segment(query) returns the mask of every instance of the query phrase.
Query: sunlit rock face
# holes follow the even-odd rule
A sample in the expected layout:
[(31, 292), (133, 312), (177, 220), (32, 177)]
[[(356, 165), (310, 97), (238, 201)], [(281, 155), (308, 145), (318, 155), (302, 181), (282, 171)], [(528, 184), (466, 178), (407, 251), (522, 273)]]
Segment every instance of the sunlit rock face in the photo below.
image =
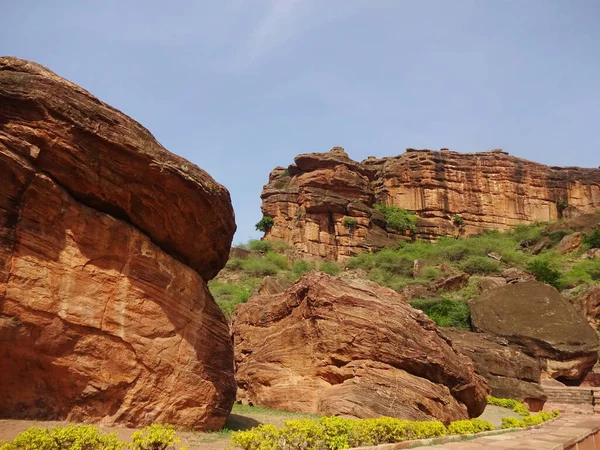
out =
[(137, 426), (160, 422), (200, 429), (217, 429), (223, 425), (234, 401), (233, 354), (227, 323), (205, 285), (225, 265), (235, 227), (229, 193), (201, 169), (165, 150), (143, 126), (40, 65), (13, 58), (0, 58), (0, 317), (0, 417), (57, 419)]
[[(273, 170), (261, 194), (263, 214), (274, 218), (274, 226), (266, 235), (267, 239), (282, 239), (303, 253), (335, 260), (361, 252), (396, 244), (407, 236), (388, 227), (380, 213), (372, 208), (374, 203), (390, 205), (416, 212), (421, 218), (417, 224), (415, 237), (425, 239), (435, 239), (442, 236), (465, 236), (491, 229), (505, 230), (516, 224), (557, 220), (561, 214), (571, 217), (600, 208), (600, 169), (563, 168), (547, 166), (511, 156), (500, 150), (466, 154), (443, 149), (439, 151), (410, 149), (398, 156), (378, 159), (371, 157), (359, 163), (350, 159), (342, 148), (336, 147), (329, 152), (298, 155), (288, 168), (278, 167)], [(462, 216), (463, 224), (459, 225), (453, 220), (456, 214)], [(353, 218), (355, 225), (348, 227), (346, 218)]]
[(269, 295), (256, 295), (236, 309), (232, 327), (235, 350), (237, 397), (240, 402), (280, 409), (325, 415), (341, 415), (361, 418), (387, 416), (418, 420), (438, 419), (445, 422), (477, 416), (483, 412), (489, 390), (485, 379), (475, 374), (472, 361), (455, 350), (432, 321), (421, 312), (411, 307), (401, 294), (365, 280), (345, 280), (314, 271), (304, 276), (285, 291)]

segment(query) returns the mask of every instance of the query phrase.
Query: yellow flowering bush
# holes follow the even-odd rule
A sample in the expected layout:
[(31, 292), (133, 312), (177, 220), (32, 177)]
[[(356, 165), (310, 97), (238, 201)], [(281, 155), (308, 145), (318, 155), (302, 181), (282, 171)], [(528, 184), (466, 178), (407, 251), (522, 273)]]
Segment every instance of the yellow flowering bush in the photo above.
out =
[(498, 398), (491, 396), (487, 396), (487, 402), (488, 404), (502, 407), (510, 409), (522, 416), (527, 416), (531, 413), (528, 408), (525, 404), (513, 399), (502, 398)]

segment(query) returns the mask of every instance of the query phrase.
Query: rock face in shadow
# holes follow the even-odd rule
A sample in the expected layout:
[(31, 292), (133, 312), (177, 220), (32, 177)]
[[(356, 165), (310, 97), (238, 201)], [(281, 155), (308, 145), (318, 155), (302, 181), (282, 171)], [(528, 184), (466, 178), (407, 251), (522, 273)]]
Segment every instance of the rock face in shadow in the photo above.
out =
[(476, 373), (484, 377), (490, 386), (493, 396), (501, 398), (510, 398), (526, 402), (536, 410), (540, 410), (547, 398), (540, 384), (541, 372), (538, 361), (516, 349), (509, 346), (507, 340), (482, 333), (476, 333), (464, 330), (452, 329), (444, 329), (443, 334), (451, 340), (453, 348), (472, 359)]
[(572, 380), (582, 380), (597, 361), (599, 344), (596, 332), (588, 324), (582, 314), (578, 311), (553, 287), (537, 281), (529, 281), (504, 286), (484, 293), (469, 303), (472, 315), (473, 327), (478, 331), (503, 337), (512, 345), (516, 346), (528, 355), (539, 360), (542, 371), (552, 378), (562, 378)]
[(159, 422), (200, 429), (218, 429), (224, 424), (234, 400), (233, 353), (226, 322), (205, 284), (225, 265), (235, 227), (229, 193), (203, 170), (165, 150), (143, 126), (40, 65), (13, 58), (0, 58), (0, 178), (4, 182), (0, 195), (0, 374), (0, 418), (58, 419), (138, 426)]
[(233, 320), (233, 332), (239, 402), (286, 410), (331, 415), (345, 415), (355, 417), (371, 417), (386, 415), (412, 419), (436, 418), (446, 422), (480, 415), (485, 406), (488, 388), (484, 380), (475, 374), (470, 360), (456, 352), (430, 319), (421, 312), (414, 309), (396, 292), (367, 281), (347, 281), (318, 272), (310, 272), (284, 292), (275, 295), (255, 296), (237, 308)]
[[(394, 245), (410, 237), (387, 226), (381, 213), (373, 209), (373, 203), (392, 205), (415, 212), (420, 216), (414, 238), (435, 239), (442, 236), (465, 236), (491, 229), (505, 230), (516, 224), (559, 219), (559, 208), (566, 200), (570, 217), (600, 209), (600, 169), (591, 169), (550, 167), (511, 156), (499, 150), (466, 154), (444, 149), (440, 151), (409, 149), (399, 156), (380, 158), (370, 157), (360, 163), (352, 160), (341, 147), (335, 147), (329, 153), (299, 154), (288, 168), (278, 167), (272, 171), (261, 195), (263, 214), (274, 218), (274, 227), (266, 233), (266, 239), (282, 239), (303, 253), (335, 260), (361, 252)], [(462, 216), (463, 225), (455, 225), (454, 215)]]
[(572, 304), (582, 313), (592, 328), (597, 330), (600, 324), (600, 285), (594, 285), (589, 287), (576, 298), (571, 300)]

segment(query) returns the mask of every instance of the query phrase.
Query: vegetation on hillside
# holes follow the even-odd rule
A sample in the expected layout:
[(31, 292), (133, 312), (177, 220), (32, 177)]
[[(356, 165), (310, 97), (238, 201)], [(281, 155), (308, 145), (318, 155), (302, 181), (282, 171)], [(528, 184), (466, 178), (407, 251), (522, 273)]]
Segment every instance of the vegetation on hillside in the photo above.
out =
[[(561, 254), (553, 248), (573, 230), (544, 231), (547, 224), (517, 225), (513, 230), (505, 232), (489, 231), (479, 235), (461, 239), (443, 238), (433, 243), (423, 241), (400, 242), (396, 248), (388, 248), (375, 253), (363, 253), (339, 263), (300, 260), (284, 242), (254, 240), (240, 247), (252, 251), (247, 259), (231, 259), (220, 276), (209, 283), (210, 290), (226, 316), (230, 317), (237, 304), (247, 301), (265, 276), (274, 276), (293, 282), (309, 271), (314, 269), (342, 277), (365, 278), (400, 292), (407, 286), (414, 284), (427, 284), (449, 273), (465, 272), (471, 275), (468, 284), (461, 289), (453, 292), (438, 291), (433, 298), (412, 299), (411, 304), (424, 312), (440, 326), (449, 327), (470, 328), (470, 314), (467, 302), (478, 295), (478, 284), (481, 277), (500, 275), (505, 268), (516, 268), (528, 271), (541, 281), (549, 284), (560, 290), (575, 290), (574, 295), (590, 284), (600, 283), (600, 259), (582, 259), (583, 252), (591, 248), (600, 248), (600, 228), (584, 236), (582, 248), (570, 254)], [(548, 243), (547, 247), (536, 255), (530, 250), (544, 238)], [(413, 273), (416, 259), (424, 268), (417, 273)]]
[(374, 204), (373, 207), (384, 215), (387, 225), (393, 229), (400, 232), (404, 232), (408, 230), (411, 232), (415, 232), (416, 228), (416, 224), (419, 218), (417, 215), (411, 212), (395, 206), (387, 206), (378, 204)]

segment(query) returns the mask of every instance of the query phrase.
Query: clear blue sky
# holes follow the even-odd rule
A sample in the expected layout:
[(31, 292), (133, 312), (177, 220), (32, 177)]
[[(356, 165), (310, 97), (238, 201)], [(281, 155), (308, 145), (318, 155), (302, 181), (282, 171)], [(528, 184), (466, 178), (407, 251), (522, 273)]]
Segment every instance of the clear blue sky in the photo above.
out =
[(101, 0), (5, 0), (0, 12), (0, 54), (16, 56), (42, 63), (145, 125), (165, 147), (197, 164), (230, 190), (238, 224), (235, 243), (259, 236), (252, 225), (261, 218), (259, 194), (273, 166), (290, 164), (296, 154), (327, 150), (336, 145), (343, 146), (352, 158), (397, 155), (407, 147), (438, 149), (444, 147), (465, 152), (502, 148), (511, 154), (552, 165), (577, 165), (596, 168), (600, 163), (600, 0), (231, 0), (215, 1)]

